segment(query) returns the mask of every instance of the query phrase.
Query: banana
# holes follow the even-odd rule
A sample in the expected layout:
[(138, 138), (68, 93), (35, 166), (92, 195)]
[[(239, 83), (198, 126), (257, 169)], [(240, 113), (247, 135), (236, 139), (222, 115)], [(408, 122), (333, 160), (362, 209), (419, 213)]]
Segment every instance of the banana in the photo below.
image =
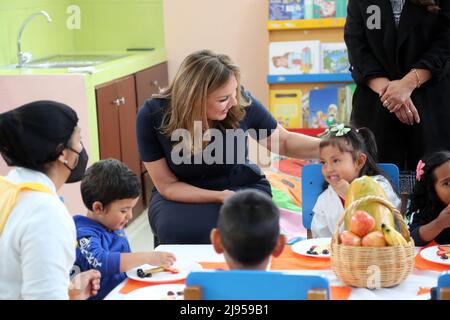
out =
[(405, 245), (407, 244), (407, 242), (401, 233), (400, 233), (392, 227), (382, 223), (381, 227), (386, 241), (390, 246), (394, 246)]

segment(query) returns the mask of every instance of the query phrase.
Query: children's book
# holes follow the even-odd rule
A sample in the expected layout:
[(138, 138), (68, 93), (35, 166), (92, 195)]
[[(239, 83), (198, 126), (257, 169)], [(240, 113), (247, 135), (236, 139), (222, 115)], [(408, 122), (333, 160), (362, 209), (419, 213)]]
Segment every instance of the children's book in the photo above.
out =
[(269, 20), (290, 20), (305, 19), (305, 9), (304, 4), (305, 0), (269, 0)]
[(269, 46), (269, 75), (275, 75), (302, 74), (320, 73), (320, 41), (292, 41), (288, 42), (272, 42)]
[(274, 117), (283, 127), (288, 128), (300, 128), (302, 125), (302, 94), (301, 90), (270, 90), (270, 111)]
[(343, 123), (347, 125), (350, 123), (350, 120), (352, 108), (352, 99), (355, 86), (354, 84), (350, 85), (342, 86), (339, 89), (339, 100), (338, 115), (337, 119), (339, 123)]
[(338, 122), (337, 116), (338, 118), (339, 94), (339, 87), (332, 87), (328, 88), (316, 89), (309, 91), (310, 98), (309, 105), (310, 103), (309, 126), (311, 128), (325, 128), (330, 126)]
[(353, 96), (356, 89), (356, 84), (351, 84), (346, 86), (346, 117), (344, 121), (344, 123), (348, 124), (350, 123), (351, 115), (353, 104)]
[(322, 64), (321, 73), (348, 73), (349, 71), (350, 64), (349, 64), (347, 48), (344, 42), (337, 43), (321, 43), (321, 50)]
[(314, 18), (334, 18), (345, 17), (346, 15), (347, 0), (314, 0)]
[(309, 92), (304, 92), (302, 95), (302, 123), (301, 127), (304, 128), (309, 128), (309, 116), (310, 112), (309, 99)]
[(340, 86), (338, 90), (338, 107), (337, 122), (340, 123), (348, 124), (349, 123), (348, 104), (348, 90), (347, 86)]
[(304, 3), (304, 13), (305, 19), (313, 19), (314, 17), (314, 0), (305, 0)]

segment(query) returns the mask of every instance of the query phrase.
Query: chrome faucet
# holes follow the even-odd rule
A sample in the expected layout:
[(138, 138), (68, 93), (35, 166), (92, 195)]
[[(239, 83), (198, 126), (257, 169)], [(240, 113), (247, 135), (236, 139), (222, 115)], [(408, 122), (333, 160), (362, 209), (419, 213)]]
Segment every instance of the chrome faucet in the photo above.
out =
[(26, 18), (22, 24), (19, 31), (18, 36), (17, 42), (18, 48), (18, 63), (17, 67), (21, 67), (26, 63), (30, 61), (32, 56), (30, 52), (23, 52), (22, 49), (21, 40), (22, 34), (26, 25), (35, 17), (39, 15), (43, 15), (47, 20), (49, 24), (52, 20), (49, 14), (45, 11), (41, 11), (33, 14)]

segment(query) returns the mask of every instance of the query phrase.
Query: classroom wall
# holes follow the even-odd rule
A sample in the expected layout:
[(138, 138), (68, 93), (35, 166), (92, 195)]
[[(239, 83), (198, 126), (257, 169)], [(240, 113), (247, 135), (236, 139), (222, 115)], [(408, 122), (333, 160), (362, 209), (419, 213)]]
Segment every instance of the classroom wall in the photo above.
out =
[[(0, 87), (2, 90), (2, 98), (0, 101), (0, 114), (23, 104), (38, 100), (52, 100), (64, 103), (72, 107), (76, 110), (79, 120), (78, 124), (81, 129), (81, 136), (89, 136), (88, 115), (87, 100), (85, 88), (85, 77), (81, 75), (26, 75), (20, 76), (13, 75), (9, 76), (0, 76)], [(70, 213), (75, 214), (84, 214), (86, 211), (81, 198), (80, 189), (80, 183), (73, 183), (71, 184), (66, 184), (59, 190), (58, 194), (64, 198), (64, 202)], [(0, 156), (0, 176), (5, 176), (10, 169)], [(89, 155), (90, 150), (89, 139), (83, 139), (83, 143)]]
[(20, 27), (23, 21), (31, 14), (44, 10), (48, 12), (52, 18), (52, 22), (48, 23), (44, 16), (38, 16), (29, 22), (22, 35), (22, 47), (23, 51), (33, 53), (33, 59), (56, 53), (65, 52), (69, 52), (74, 50), (74, 42), (73, 33), (65, 27), (67, 17), (66, 10), (70, 2), (69, 0), (0, 0), (0, 65), (13, 64), (17, 63), (17, 38)]
[(207, 48), (218, 52), (227, 54), (240, 66), (243, 76), (243, 84), (262, 102), (267, 106), (268, 100), (268, 87), (266, 80), (268, 69), (268, 32), (266, 28), (266, 24), (268, 13), (268, 1), (258, 0), (164, 0), (165, 40), (169, 69), (169, 78), (172, 78), (184, 57), (193, 51)]
[[(56, 54), (98, 51), (123, 51), (129, 48), (164, 48), (163, 19), (163, 0), (22, 0), (0, 0), (0, 65), (17, 64), (17, 37), (22, 23), (29, 15), (44, 10), (48, 12), (52, 19), (51, 24), (42, 16), (38, 16), (31, 20), (25, 29), (22, 36), (22, 51), (31, 52), (34, 59)], [(70, 9), (70, 4), (79, 7), (79, 28), (70, 23), (75, 15)]]

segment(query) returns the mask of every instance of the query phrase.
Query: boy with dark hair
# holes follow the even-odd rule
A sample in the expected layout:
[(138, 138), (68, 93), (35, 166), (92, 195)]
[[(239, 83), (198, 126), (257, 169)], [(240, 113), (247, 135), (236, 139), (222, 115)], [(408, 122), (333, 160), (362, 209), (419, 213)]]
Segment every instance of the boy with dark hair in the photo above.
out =
[(140, 184), (137, 177), (126, 165), (115, 159), (106, 159), (93, 164), (86, 172), (81, 184), (82, 199), (88, 210), (87, 216), (74, 216), (77, 232), (77, 248), (75, 265), (82, 270), (96, 269), (100, 271), (102, 275), (99, 293), (92, 299), (102, 299), (121, 282), (126, 278), (125, 272), (132, 268), (145, 264), (157, 265), (166, 267), (171, 266), (175, 259), (173, 254), (165, 252), (152, 252), (132, 253), (127, 239), (123, 230), (132, 217), (132, 209), (138, 201), (140, 193)]
[(224, 253), (225, 259), (230, 269), (240, 269), (267, 270), (270, 260), (271, 255), (275, 256), (279, 256), (283, 250), (285, 243), (285, 239), (284, 235), (280, 235), (279, 220), (279, 211), (270, 197), (260, 192), (253, 190), (245, 190), (237, 193), (227, 199), (224, 203), (220, 210), (217, 228), (214, 228), (211, 232), (211, 241), (216, 252), (219, 253)]

